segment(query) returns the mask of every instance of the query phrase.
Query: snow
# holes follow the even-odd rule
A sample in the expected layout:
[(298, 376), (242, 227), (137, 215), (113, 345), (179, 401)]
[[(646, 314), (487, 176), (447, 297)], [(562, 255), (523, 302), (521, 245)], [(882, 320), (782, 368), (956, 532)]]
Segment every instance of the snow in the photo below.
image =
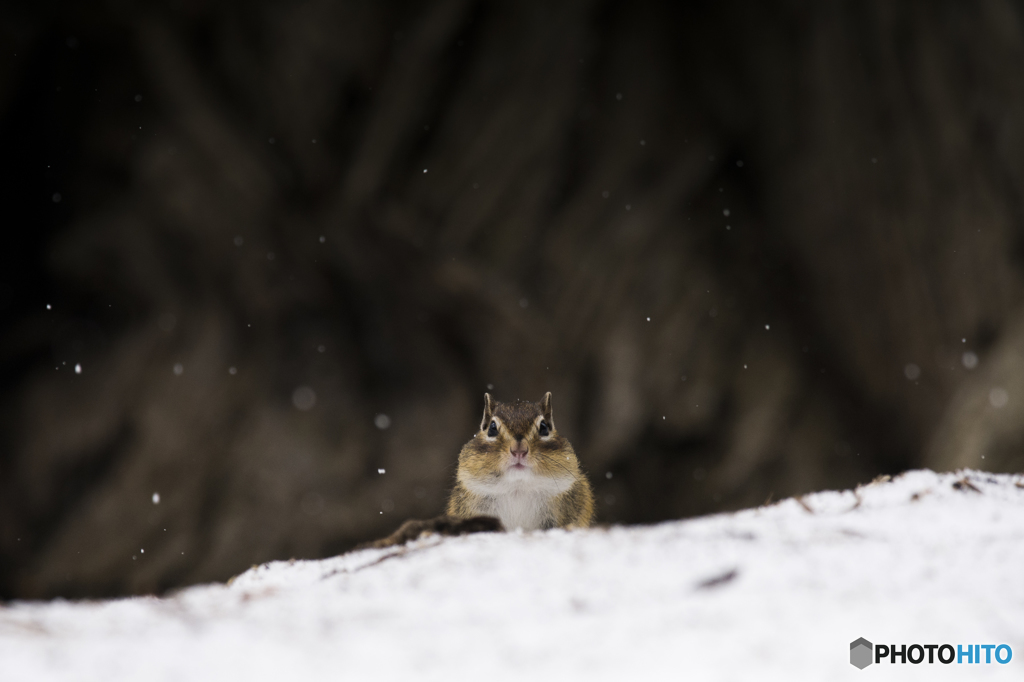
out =
[[(164, 598), (145, 597), (93, 602), (14, 603), (0, 609), (0, 680), (386, 680), (427, 679), (701, 680), (1020, 679), (1024, 644), (1024, 477), (968, 471), (942, 474), (913, 470), (893, 480), (842, 492), (824, 492), (744, 511), (650, 526), (423, 538), (402, 548), (367, 550), (318, 561), (275, 562), (251, 569), (229, 583), (188, 588)], [(876, 664), (862, 671), (849, 664), (849, 643), (861, 636), (876, 644), (1008, 644), (1014, 655), (1007, 665)]]

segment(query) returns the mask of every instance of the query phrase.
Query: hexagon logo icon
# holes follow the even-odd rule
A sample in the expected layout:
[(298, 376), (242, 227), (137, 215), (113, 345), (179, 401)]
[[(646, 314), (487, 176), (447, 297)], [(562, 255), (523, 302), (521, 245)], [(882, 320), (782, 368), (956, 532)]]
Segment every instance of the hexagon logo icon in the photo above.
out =
[(850, 663), (859, 669), (863, 670), (866, 667), (872, 664), (873, 644), (862, 637), (850, 643)]

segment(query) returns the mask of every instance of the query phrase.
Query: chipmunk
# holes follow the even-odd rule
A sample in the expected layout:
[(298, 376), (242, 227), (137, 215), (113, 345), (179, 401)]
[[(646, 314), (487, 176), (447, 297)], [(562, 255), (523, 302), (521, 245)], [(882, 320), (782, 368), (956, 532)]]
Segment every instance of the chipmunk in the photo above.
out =
[(497, 517), (507, 530), (519, 528), (530, 530), (557, 527), (588, 527), (594, 515), (594, 501), (589, 482), (582, 472), (571, 444), (556, 431), (552, 416), (551, 395), (548, 391), (540, 403), (520, 402), (513, 404), (493, 402), (489, 394), (485, 394), (485, 408), (478, 433), (464, 445), (459, 455), (457, 481), (448, 503), (447, 514), (453, 517), (462, 518), (484, 515)]

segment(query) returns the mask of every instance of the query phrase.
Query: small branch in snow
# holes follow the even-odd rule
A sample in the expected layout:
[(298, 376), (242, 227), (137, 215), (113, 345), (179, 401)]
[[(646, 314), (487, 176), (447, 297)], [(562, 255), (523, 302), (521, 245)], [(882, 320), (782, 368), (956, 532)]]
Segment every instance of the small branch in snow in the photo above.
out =
[(434, 518), (423, 520), (409, 519), (393, 533), (385, 538), (357, 546), (355, 550), (371, 548), (383, 548), (401, 545), (425, 535), (455, 536), (481, 532), (499, 532), (504, 530), (500, 521), (496, 518), (488, 516), (477, 516), (465, 518), (457, 518), (446, 515), (442, 515)]
[(979, 488), (972, 484), (968, 478), (966, 477), (958, 481), (956, 481), (951, 485), (954, 489), (962, 491), (971, 490), (978, 493), (982, 492)]
[(738, 576), (738, 569), (731, 569), (724, 573), (705, 580), (697, 584), (696, 589), (701, 590), (716, 588), (732, 581)]

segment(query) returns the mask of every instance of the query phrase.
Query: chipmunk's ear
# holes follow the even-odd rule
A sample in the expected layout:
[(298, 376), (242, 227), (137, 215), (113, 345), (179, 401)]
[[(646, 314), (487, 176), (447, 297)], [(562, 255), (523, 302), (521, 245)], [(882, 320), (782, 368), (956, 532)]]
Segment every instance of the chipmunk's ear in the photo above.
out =
[(491, 397), (489, 393), (485, 393), (484, 398), (485, 406), (480, 428), (481, 432), (487, 429), (493, 416), (493, 405)]
[(551, 400), (552, 396), (551, 392), (546, 392), (540, 403), (540, 404), (544, 418), (553, 429), (554, 427)]

